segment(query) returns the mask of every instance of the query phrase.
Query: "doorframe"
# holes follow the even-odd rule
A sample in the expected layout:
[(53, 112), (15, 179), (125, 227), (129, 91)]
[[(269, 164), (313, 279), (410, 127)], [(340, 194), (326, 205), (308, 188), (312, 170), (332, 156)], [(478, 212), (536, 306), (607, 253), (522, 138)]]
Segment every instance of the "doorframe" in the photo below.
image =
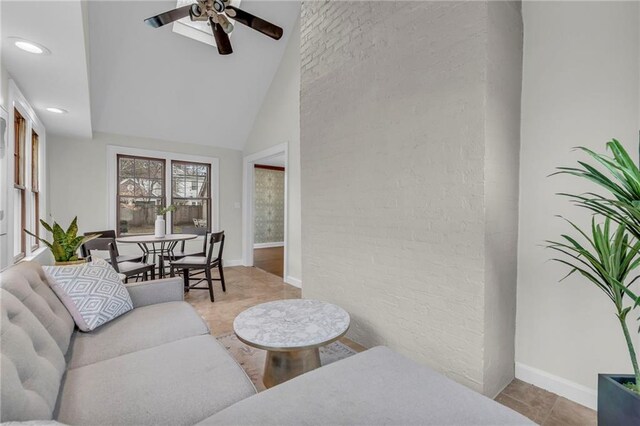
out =
[(284, 143), (266, 149), (244, 157), (243, 162), (243, 200), (242, 257), (243, 265), (250, 267), (254, 265), (254, 258), (253, 254), (254, 246), (254, 218), (255, 208), (254, 204), (255, 182), (255, 164), (273, 157), (283, 155), (285, 164), (284, 187), (284, 251), (283, 280), (285, 283), (288, 275), (288, 203), (289, 197), (288, 186), (288, 144)]

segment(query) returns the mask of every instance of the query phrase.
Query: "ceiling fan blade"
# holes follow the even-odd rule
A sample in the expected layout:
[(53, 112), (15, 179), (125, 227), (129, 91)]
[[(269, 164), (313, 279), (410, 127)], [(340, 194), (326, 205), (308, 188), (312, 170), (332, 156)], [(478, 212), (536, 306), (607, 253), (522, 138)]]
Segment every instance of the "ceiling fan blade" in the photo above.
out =
[(229, 17), (255, 30), (276, 40), (279, 40), (283, 34), (283, 29), (264, 20), (240, 9), (233, 6), (226, 6), (225, 11)]
[(172, 10), (168, 11), (152, 17), (145, 19), (144, 22), (154, 28), (157, 28), (185, 17), (189, 15), (189, 11), (192, 5), (188, 5)]
[(212, 18), (209, 18), (209, 20), (219, 53), (221, 55), (227, 55), (233, 52), (229, 37), (220, 24), (214, 22)]

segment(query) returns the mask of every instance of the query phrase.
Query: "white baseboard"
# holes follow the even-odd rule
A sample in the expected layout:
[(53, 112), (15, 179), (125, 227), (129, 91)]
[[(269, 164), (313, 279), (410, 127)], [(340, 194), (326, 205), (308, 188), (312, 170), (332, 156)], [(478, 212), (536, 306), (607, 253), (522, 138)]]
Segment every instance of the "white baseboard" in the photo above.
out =
[(254, 243), (254, 249), (267, 248), (279, 247), (283, 247), (284, 246), (284, 242), (270, 242), (266, 243)]
[(243, 266), (243, 264), (242, 260), (229, 260), (223, 259), (223, 265), (224, 267)]
[(285, 283), (289, 284), (298, 288), (302, 288), (302, 282), (300, 279), (292, 277), (293, 276), (287, 276), (284, 280)]
[(515, 362), (515, 377), (523, 381), (557, 394), (594, 410), (597, 410), (597, 391), (587, 387), (541, 370), (521, 363)]

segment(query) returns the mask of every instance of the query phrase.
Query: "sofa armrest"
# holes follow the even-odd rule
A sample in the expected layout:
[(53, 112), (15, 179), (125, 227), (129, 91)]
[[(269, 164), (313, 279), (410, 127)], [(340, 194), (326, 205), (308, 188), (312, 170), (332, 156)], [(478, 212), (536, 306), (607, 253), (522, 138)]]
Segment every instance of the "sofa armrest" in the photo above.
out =
[(184, 301), (184, 285), (182, 279), (178, 278), (167, 278), (150, 281), (144, 281), (125, 284), (133, 303), (134, 308), (149, 305), (174, 301)]

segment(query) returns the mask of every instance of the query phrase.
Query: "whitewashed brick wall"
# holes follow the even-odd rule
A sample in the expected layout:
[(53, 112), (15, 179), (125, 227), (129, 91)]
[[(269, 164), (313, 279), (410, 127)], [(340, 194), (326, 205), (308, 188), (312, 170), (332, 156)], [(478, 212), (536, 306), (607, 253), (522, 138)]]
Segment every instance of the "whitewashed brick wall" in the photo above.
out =
[[(479, 391), (490, 393), (494, 390), (485, 388), (485, 294), (485, 247), (486, 232), (485, 203), (485, 143), (487, 79), (488, 8), (485, 2), (303, 2), (301, 22), (301, 128), (303, 296), (331, 301), (345, 307), (353, 317), (349, 337), (367, 346), (385, 344)], [(507, 309), (515, 308), (515, 297), (504, 301)], [(491, 337), (499, 340), (505, 338), (512, 347), (514, 335)], [(507, 367), (513, 374), (513, 357)]]
[(522, 78), (522, 52), (523, 44), (520, 2), (489, 1), (488, 6), (488, 23), (485, 122), (485, 303), (484, 393), (493, 397), (514, 377), (516, 296), (517, 280), (517, 259), (520, 135), (520, 109)]

